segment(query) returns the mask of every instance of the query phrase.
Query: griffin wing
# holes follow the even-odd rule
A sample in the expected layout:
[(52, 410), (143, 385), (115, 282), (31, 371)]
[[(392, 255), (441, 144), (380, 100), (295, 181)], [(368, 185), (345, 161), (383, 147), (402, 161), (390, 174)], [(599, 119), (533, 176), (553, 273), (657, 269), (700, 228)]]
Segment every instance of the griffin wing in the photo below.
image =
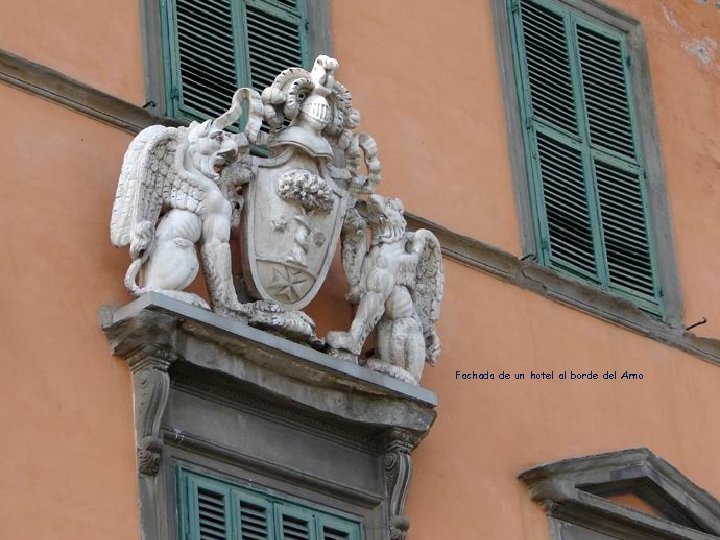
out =
[(357, 303), (361, 294), (360, 287), (363, 263), (367, 252), (367, 241), (366, 237), (367, 223), (361, 216), (357, 209), (353, 207), (348, 210), (345, 214), (341, 237), (342, 239), (342, 262), (344, 271), (351, 288), (348, 298), (352, 303)]
[(440, 352), (440, 342), (435, 328), (435, 324), (439, 318), (441, 300), (443, 295), (444, 275), (440, 243), (434, 235), (425, 229), (420, 229), (412, 235), (412, 245), (411, 249), (418, 257), (415, 273), (415, 286), (411, 289), (416, 312), (421, 322), (426, 343), (428, 361), (432, 364), (436, 362)]
[(164, 199), (167, 195), (167, 187), (176, 183), (177, 172), (175, 163), (178, 129), (156, 125), (143, 129), (132, 142), (125, 153), (111, 218), (111, 241), (118, 247), (130, 245), (131, 258), (135, 259), (142, 256), (152, 242), (155, 226), (162, 210)]

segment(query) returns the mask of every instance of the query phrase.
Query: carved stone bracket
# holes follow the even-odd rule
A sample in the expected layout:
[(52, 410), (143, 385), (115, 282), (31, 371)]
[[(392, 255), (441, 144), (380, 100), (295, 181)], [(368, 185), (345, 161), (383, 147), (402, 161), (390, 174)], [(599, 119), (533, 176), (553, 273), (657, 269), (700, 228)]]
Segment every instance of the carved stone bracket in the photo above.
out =
[[(102, 325), (115, 355), (126, 361), (133, 375), (141, 515), (145, 540), (165, 540), (176, 536), (172, 519), (174, 493), (168, 490), (178, 449), (224, 459), (276, 475), (303, 476), (303, 481), (337, 489), (368, 501), (369, 539), (405, 540), (410, 521), (403, 515), (411, 473), (410, 454), (431, 428), (436, 416), (436, 397), (431, 391), (353, 363), (346, 362), (305, 346), (162, 294), (150, 293), (124, 307), (102, 310)], [(202, 415), (236, 406), (239, 413), (250, 418), (262, 409), (262, 425), (253, 426), (253, 431), (273, 442), (276, 435), (292, 431), (284, 424), (302, 426), (302, 441), (312, 441), (311, 451), (327, 448), (337, 462), (320, 459), (297, 459), (289, 454), (275, 463), (268, 463), (261, 446), (238, 433), (228, 433), (214, 425), (206, 430)], [(350, 452), (366, 473), (356, 486), (354, 476), (342, 472), (350, 447), (362, 449)], [(183, 438), (166, 439), (178, 427)], [(226, 427), (230, 430), (238, 428), (233, 422)], [(217, 416), (218, 425), (222, 424), (224, 416)]]
[(407, 431), (399, 429), (390, 429), (384, 435), (384, 476), (388, 501), (388, 506), (390, 522), (390, 539), (395, 540), (404, 540), (410, 525), (410, 521), (404, 514), (404, 510), (412, 473), (411, 451), (419, 444), (419, 438)]
[(161, 420), (166, 407), (169, 393), (170, 381), (168, 370), (175, 357), (171, 350), (155, 346), (148, 346), (142, 348), (128, 358), (128, 363), (133, 375), (134, 393), (134, 405), (137, 445), (138, 470), (142, 474), (154, 476), (159, 472), (162, 452)]

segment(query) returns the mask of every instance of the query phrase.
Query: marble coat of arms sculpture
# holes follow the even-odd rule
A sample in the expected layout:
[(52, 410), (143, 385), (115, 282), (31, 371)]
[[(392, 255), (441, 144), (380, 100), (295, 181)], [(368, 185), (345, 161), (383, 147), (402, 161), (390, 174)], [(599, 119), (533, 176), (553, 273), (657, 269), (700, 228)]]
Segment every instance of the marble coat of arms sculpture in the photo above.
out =
[[(124, 283), (133, 295), (155, 291), (315, 346), (347, 361), (357, 362), (413, 384), (418, 384), (425, 361), (435, 364), (441, 349), (436, 329), (443, 286), (443, 269), (439, 241), (427, 230), (407, 232), (401, 201), (374, 194), (382, 173), (374, 139), (356, 131), (360, 116), (347, 89), (334, 78), (339, 62), (327, 56), (318, 56), (311, 71), (292, 67), (280, 73), (262, 93), (247, 88), (236, 91), (230, 109), (219, 118), (183, 127), (149, 126), (134, 139), (125, 154), (111, 220), (111, 240), (118, 248), (128, 246), (131, 260)], [(339, 243), (342, 247), (342, 263), (351, 289), (347, 299), (358, 306), (349, 332), (331, 332), (325, 339), (315, 336), (315, 323), (301, 310), (312, 301), (325, 280)], [(234, 226), (242, 227), (242, 295), (233, 276), (230, 236)], [(207, 284), (210, 302), (186, 290), (202, 268)], [(375, 329), (377, 333), (375, 352), (363, 356), (363, 344)], [(242, 116), (245, 125), (236, 126)]]

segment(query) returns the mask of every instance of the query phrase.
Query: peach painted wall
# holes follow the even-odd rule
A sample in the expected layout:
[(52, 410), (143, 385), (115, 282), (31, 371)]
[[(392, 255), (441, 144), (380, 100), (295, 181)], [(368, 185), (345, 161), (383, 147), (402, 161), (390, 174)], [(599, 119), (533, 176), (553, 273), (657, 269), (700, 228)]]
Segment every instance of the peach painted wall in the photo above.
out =
[[(517, 255), (520, 251), (520, 237), (509, 159), (504, 107), (490, 0), (418, 0), (388, 3), (384, 0), (368, 0), (361, 2), (333, 1), (334, 54), (342, 61), (339, 75), (363, 113), (362, 127), (377, 139), (384, 168), (382, 190), (403, 197), (408, 210)], [(640, 19), (647, 35), (655, 102), (665, 165), (683, 302), (688, 325), (704, 317), (710, 321), (696, 331), (702, 335), (720, 337), (720, 302), (708, 301), (720, 297), (720, 250), (715, 249), (720, 199), (717, 179), (720, 161), (720, 53), (720, 11), (713, 2), (689, 0), (613, 0), (606, 3)]]
[(0, 113), (7, 136), (0, 147), (1, 176), (0, 189), (0, 222), (2, 254), (0, 265), (0, 339), (1, 343), (0, 416), (2, 451), (0, 469), (0, 537), (15, 540), (47, 539), (137, 539), (138, 526), (132, 398), (129, 373), (125, 363), (110, 356), (109, 346), (99, 327), (97, 312), (101, 304), (125, 303), (128, 299), (121, 285), (126, 256), (108, 243), (108, 213), (113, 201), (118, 168), (130, 136), (63, 108), (0, 84)]
[(144, 101), (142, 50), (140, 20), (140, 0), (64, 0), (60, 2), (52, 0), (25, 0), (14, 2), (4, 2), (0, 19), (0, 48), (65, 74), (88, 85), (130, 102), (142, 105)]
[[(524, 469), (542, 462), (645, 445), (674, 464), (687, 476), (720, 498), (720, 464), (716, 461), (720, 437), (710, 411), (717, 410), (720, 368), (448, 261), (441, 333), (445, 345), (440, 367), (426, 371), (425, 384), (439, 394), (441, 412), (435, 428), (416, 454), (415, 477), (408, 506), (413, 540), (457, 539), (546, 539), (546, 519), (516, 477)], [(341, 61), (342, 78), (364, 113), (363, 127), (377, 138), (384, 167), (383, 192), (401, 195), (410, 211), (510, 252), (520, 255), (519, 230), (508, 152), (501, 85), (490, 2), (420, 0), (389, 5), (379, 0), (333, 3), (335, 53)], [(720, 251), (715, 249), (718, 231), (720, 143), (720, 60), (716, 40), (720, 40), (720, 11), (713, 2), (618, 0), (607, 2), (641, 20), (647, 36), (657, 114), (666, 172), (681, 289), (688, 324), (706, 316), (710, 321), (697, 332), (720, 338)], [(644, 372), (643, 382), (456, 382), (454, 370), (473, 371), (626, 370)]]
[[(0, 465), (0, 538), (133, 539), (138, 529), (130, 375), (122, 362), (112, 358), (97, 321), (98, 306), (129, 301), (121, 285), (128, 254), (109, 245), (108, 221), (122, 156), (131, 136), (73, 112), (0, 84), (0, 111), (8, 141), (0, 145), (0, 226), (3, 232), (0, 326), (3, 348), (0, 387), (4, 450)], [(545, 518), (515, 476), (538, 462), (645, 445), (720, 498), (719, 432), (711, 429), (720, 403), (720, 368), (450, 261), (441, 328), (444, 350), (439, 367), (426, 370), (425, 385), (437, 392), (441, 406), (437, 425), (417, 453), (408, 511), (413, 521), (410, 540), (467, 539), (532, 540), (545, 537)], [(377, 139), (385, 169), (381, 192), (403, 197), (410, 211), (518, 255), (520, 242), (489, 0), (333, 1), (334, 52), (342, 62), (339, 77), (351, 91), (364, 117), (362, 126)], [(686, 320), (710, 319), (698, 332), (720, 338), (720, 252), (716, 247), (720, 196), (716, 187), (720, 157), (718, 78), (720, 71), (714, 39), (720, 39), (720, 11), (713, 4), (684, 0), (614, 0), (610, 3), (641, 19), (647, 35)], [(62, 13), (48, 0), (28, 0), (7, 7), (0, 22), (0, 46), (127, 100), (140, 104), (143, 94), (138, 2), (64, 2)], [(455, 370), (618, 370), (643, 371), (643, 382), (456, 382)], [(351, 314), (342, 301), (343, 284), (336, 264), (329, 288), (311, 310), (322, 331), (337, 325), (336, 313)]]
[[(644, 446), (670, 461), (684, 474), (720, 499), (719, 430), (714, 429), (716, 412), (720, 406), (720, 367), (698, 359), (460, 265), (447, 262), (447, 295), (440, 329), (444, 346), (440, 365), (425, 372), (424, 384), (439, 394), (439, 416), (431, 433), (415, 454), (415, 474), (409, 501), (413, 540), (457, 539), (532, 540), (544, 538), (545, 516), (540, 508), (530, 501), (524, 485), (515, 479), (522, 470), (547, 461)], [(455, 380), (455, 372), (507, 372), (555, 371), (554, 381)], [(629, 371), (645, 375), (642, 381), (558, 381), (557, 374), (563, 370), (581, 372)]]
[(505, 128), (505, 116), (496, 58), (494, 32), (489, 1), (451, 0), (447, 1), (423, 0), (389, 3), (383, 0), (371, 0), (359, 2), (332, 2), (334, 52), (341, 64), (338, 76), (353, 94), (354, 103), (364, 115), (360, 127), (376, 137), (383, 166), (382, 191), (403, 197), (407, 209), (466, 235), (477, 237), (488, 243), (519, 254), (519, 230), (515, 213)]

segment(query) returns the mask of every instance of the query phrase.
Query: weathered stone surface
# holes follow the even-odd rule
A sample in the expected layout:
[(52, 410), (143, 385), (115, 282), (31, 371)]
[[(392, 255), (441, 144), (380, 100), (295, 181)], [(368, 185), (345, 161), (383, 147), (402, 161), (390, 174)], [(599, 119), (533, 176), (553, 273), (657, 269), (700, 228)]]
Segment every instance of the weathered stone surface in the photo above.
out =
[(258, 93), (244, 89), (237, 91), (232, 109), (216, 120), (202, 123), (192, 122), (189, 127), (151, 126), (141, 131), (129, 146), (124, 158), (110, 224), (112, 243), (119, 247), (128, 246), (131, 259), (125, 278), (125, 285), (136, 297), (151, 291), (160, 291), (193, 305), (209, 307), (205, 299), (183, 290), (195, 279), (200, 267), (195, 245), (199, 244), (203, 267), (213, 307), (218, 312), (234, 313), (242, 317), (245, 311), (238, 300), (233, 284), (229, 242), (234, 210), (241, 207), (237, 193), (238, 186), (225, 184), (220, 174), (226, 165), (235, 161), (249, 150), (249, 142), (256, 140), (257, 126), (250, 124), (240, 138), (222, 130), (239, 117), (241, 96), (246, 96), (256, 108), (261, 107)]
[[(519, 478), (527, 485), (532, 499), (544, 507), (552, 523), (572, 528), (579, 526), (578, 533), (588, 529), (608, 534), (607, 538), (674, 538), (692, 540), (715, 538), (720, 534), (720, 502), (683, 475), (668, 462), (644, 447), (562, 460), (537, 466), (520, 473)], [(657, 511), (657, 515), (615, 502), (609, 497), (616, 494), (632, 494)]]
[(114, 311), (104, 310), (103, 327), (116, 354), (129, 360), (140, 349), (161, 348), (182, 362), (211, 371), (223, 380), (248, 385), (256, 390), (287, 401), (305, 409), (368, 429), (382, 430), (392, 428), (404, 429), (420, 439), (428, 432), (435, 418), (436, 397), (432, 392), (316, 351), (311, 348), (259, 330), (158, 293), (149, 293), (128, 305)]
[[(377, 330), (377, 353), (363, 362), (370, 368), (415, 385), (419, 384), (425, 362), (435, 365), (440, 353), (440, 341), (436, 329), (443, 291), (444, 277), (440, 244), (433, 234), (423, 228), (411, 233), (406, 232), (403, 203), (398, 199), (388, 199), (379, 195), (369, 195), (365, 209), (366, 218), (361, 217), (358, 211), (348, 213), (343, 231), (343, 266), (352, 288), (348, 297), (359, 305), (349, 332), (332, 332), (326, 337), (332, 353), (344, 359), (348, 354), (358, 357), (367, 338), (373, 330)], [(365, 233), (368, 225), (372, 232), (369, 250)]]

